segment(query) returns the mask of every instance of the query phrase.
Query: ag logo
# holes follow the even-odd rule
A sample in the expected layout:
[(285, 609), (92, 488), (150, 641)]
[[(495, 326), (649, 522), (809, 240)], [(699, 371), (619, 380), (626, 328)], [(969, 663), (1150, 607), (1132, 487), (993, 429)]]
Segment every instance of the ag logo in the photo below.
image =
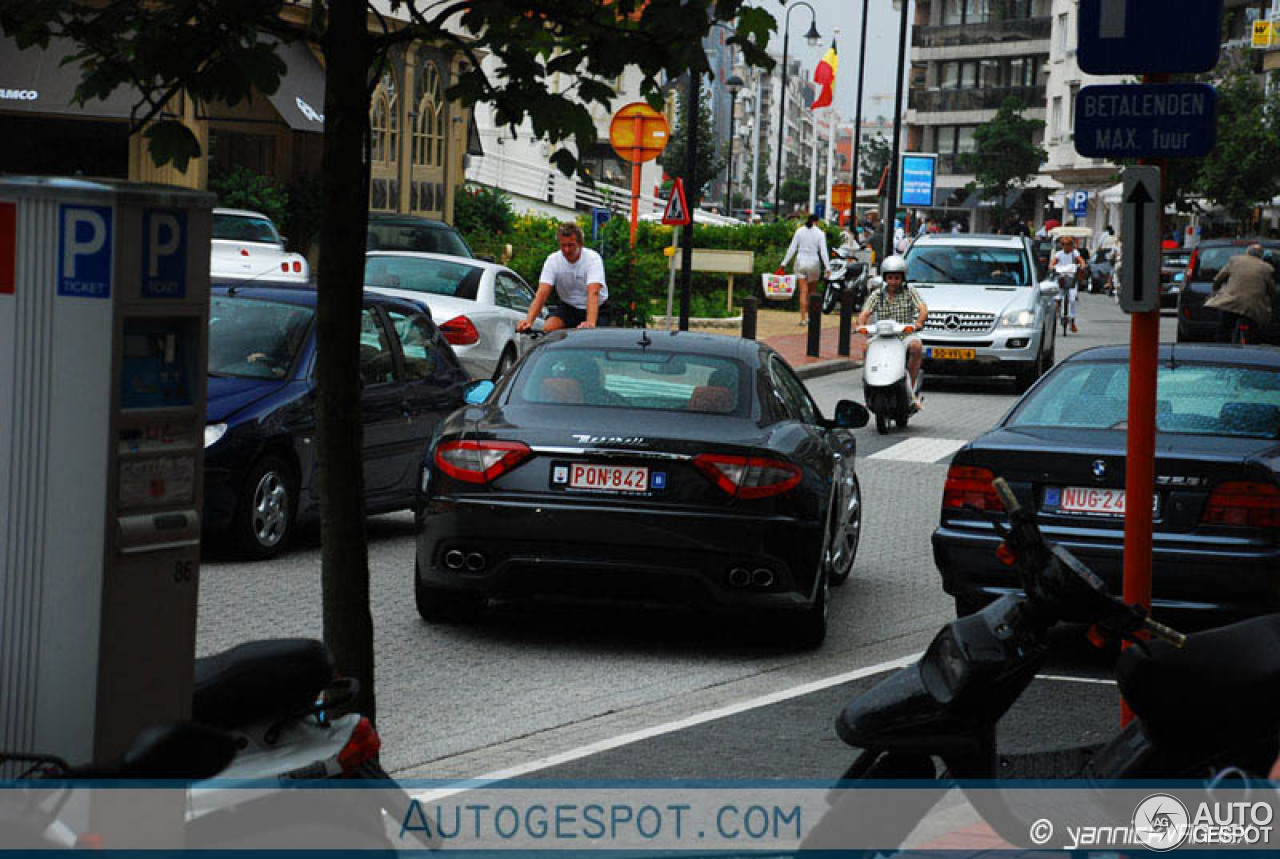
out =
[(1190, 820), (1186, 807), (1175, 797), (1165, 794), (1155, 794), (1144, 799), (1136, 808), (1133, 819), (1134, 836), (1149, 849), (1160, 852), (1171, 850), (1181, 845), (1188, 837)]

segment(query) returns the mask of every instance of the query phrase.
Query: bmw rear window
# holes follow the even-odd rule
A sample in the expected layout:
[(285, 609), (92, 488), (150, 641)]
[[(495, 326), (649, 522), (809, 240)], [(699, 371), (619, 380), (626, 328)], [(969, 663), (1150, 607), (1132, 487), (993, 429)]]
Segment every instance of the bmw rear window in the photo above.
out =
[[(1184, 363), (1171, 368), (1166, 364), (1158, 368), (1156, 429), (1164, 433), (1271, 439), (1280, 438), (1280, 369), (1197, 363)], [(1005, 425), (1011, 428), (1067, 427), (1091, 429), (1126, 429), (1128, 416), (1128, 365), (1123, 363), (1083, 362), (1062, 365), (1023, 401)]]
[(908, 278), (911, 282), (938, 284), (959, 284), (979, 286), (1023, 286), (1033, 284), (1033, 274), (1029, 267), (1027, 257), (1023, 249), (1018, 247), (942, 246), (915, 246), (907, 254)]
[(553, 405), (582, 405), (609, 408), (673, 411), (742, 416), (747, 413), (748, 406), (745, 382), (748, 376), (740, 361), (702, 354), (619, 349), (566, 349), (535, 350), (516, 381), (513, 396), (517, 402)]

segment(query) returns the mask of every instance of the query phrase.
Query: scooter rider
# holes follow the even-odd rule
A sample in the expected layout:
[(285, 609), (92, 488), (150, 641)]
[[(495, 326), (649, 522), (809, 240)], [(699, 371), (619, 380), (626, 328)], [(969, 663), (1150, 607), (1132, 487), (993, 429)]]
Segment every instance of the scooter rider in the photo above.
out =
[[(885, 285), (869, 295), (856, 323), (859, 328), (866, 326), (874, 314), (879, 318), (887, 318), (904, 325), (914, 325), (917, 332), (921, 330), (928, 316), (928, 309), (916, 290), (907, 283), (905, 259), (898, 255), (891, 255), (885, 259), (879, 271)], [(919, 334), (913, 332), (902, 335), (907, 349), (907, 367), (913, 391), (922, 365), (922, 343)], [(921, 398), (917, 398), (914, 405), (918, 410), (921, 406)]]

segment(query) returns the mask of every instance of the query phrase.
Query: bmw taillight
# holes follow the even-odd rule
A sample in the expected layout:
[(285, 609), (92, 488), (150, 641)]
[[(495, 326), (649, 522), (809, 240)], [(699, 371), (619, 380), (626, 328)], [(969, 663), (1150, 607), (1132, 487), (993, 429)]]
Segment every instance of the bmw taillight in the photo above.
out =
[(952, 465), (948, 471), (944, 487), (942, 506), (944, 510), (951, 509), (960, 509), (968, 506), (983, 510), (1004, 510), (1003, 505), (993, 485), (995, 474), (989, 468)]
[(352, 774), (359, 770), (363, 765), (376, 758), (380, 750), (381, 739), (367, 717), (361, 717), (347, 742), (337, 755), (339, 765), (344, 774)]
[(489, 440), (456, 440), (437, 444), (434, 458), (437, 465), (444, 473), (460, 481), (478, 484), (489, 483), (513, 469), (532, 454), (530, 448), (521, 442)]
[(1268, 483), (1236, 481), (1219, 483), (1212, 491), (1200, 519), (1204, 524), (1272, 528), (1280, 528), (1280, 487)]
[(464, 315), (453, 318), (439, 326), (439, 330), (450, 345), (470, 345), (479, 342), (479, 332), (469, 318)]
[(1199, 249), (1197, 246), (1193, 251), (1189, 259), (1186, 269), (1186, 281), (1191, 281), (1195, 273), (1198, 260)]
[(769, 458), (716, 454), (702, 454), (694, 457), (693, 464), (726, 493), (737, 498), (754, 499), (783, 494), (798, 485), (802, 476), (801, 468), (791, 463)]

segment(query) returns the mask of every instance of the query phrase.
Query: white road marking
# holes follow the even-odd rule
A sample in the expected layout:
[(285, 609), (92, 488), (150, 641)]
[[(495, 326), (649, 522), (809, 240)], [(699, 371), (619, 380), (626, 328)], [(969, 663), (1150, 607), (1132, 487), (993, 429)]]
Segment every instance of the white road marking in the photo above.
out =
[(1101, 678), (1081, 677), (1066, 675), (1037, 675), (1035, 679), (1045, 680), (1080, 683), (1100, 685), (1116, 685), (1116, 680), (1109, 678)]
[(911, 438), (903, 441), (870, 455), (867, 459), (879, 459), (910, 462), (933, 463), (951, 455), (969, 442), (966, 440), (935, 438)]
[(918, 660), (923, 654), (916, 653), (906, 656), (796, 686), (644, 729), (627, 733), (504, 769), (498, 770), (461, 782), (457, 786), (424, 791), (410, 796), (423, 802), (435, 801), (475, 789), (488, 783), (513, 779), (538, 771), (567, 763), (617, 748), (755, 709), (806, 695), (849, 682), (900, 668)]

